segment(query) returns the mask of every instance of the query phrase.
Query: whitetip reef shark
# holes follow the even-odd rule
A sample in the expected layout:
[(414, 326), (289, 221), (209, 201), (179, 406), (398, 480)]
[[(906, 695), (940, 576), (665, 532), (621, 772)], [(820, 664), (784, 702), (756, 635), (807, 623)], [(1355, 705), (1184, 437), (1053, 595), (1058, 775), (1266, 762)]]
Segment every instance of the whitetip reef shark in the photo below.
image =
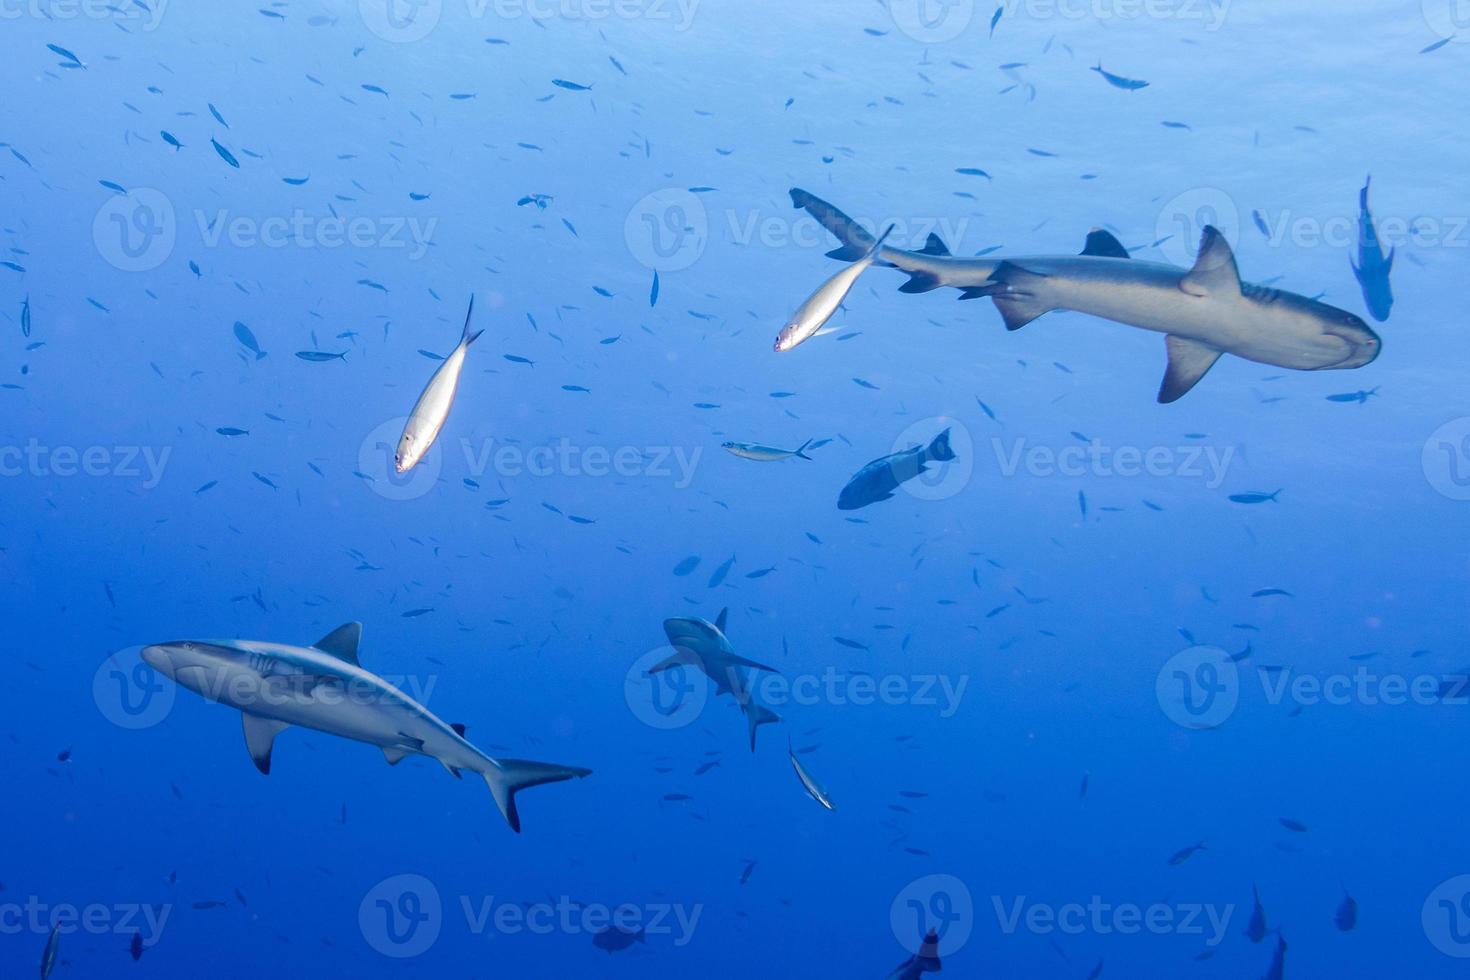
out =
[(589, 769), (515, 759), (494, 759), (464, 739), (464, 726), (448, 724), (388, 682), (363, 668), (357, 658), (362, 626), (354, 621), (339, 628), (308, 648), (260, 641), (176, 641), (146, 646), (140, 655), (151, 667), (204, 698), (240, 710), (248, 752), (261, 773), (269, 775), (274, 738), (283, 730), (294, 725), (378, 746), (392, 765), (413, 753), (436, 759), (458, 779), (463, 769), (483, 776), (504, 818), (516, 833), (521, 827), (515, 796), (521, 789), (590, 775)]
[[(960, 299), (992, 298), (1009, 330), (1017, 330), (1049, 311), (1061, 309), (1091, 314), (1123, 324), (1165, 334), (1169, 364), (1157, 398), (1162, 404), (1176, 401), (1192, 389), (1224, 353), (1280, 368), (1303, 370), (1354, 369), (1370, 364), (1381, 352), (1381, 340), (1359, 316), (1298, 294), (1242, 282), (1231, 247), (1217, 228), (1205, 226), (1196, 264), (1188, 270), (1166, 264), (1132, 259), (1124, 246), (1108, 231), (1093, 230), (1081, 255), (1002, 258), (961, 258), (953, 256), (938, 237), (931, 234), (924, 249), (917, 252), (888, 247), (877, 247), (874, 264), (897, 268), (911, 275), (901, 292), (920, 293), (947, 286), (963, 290)], [(802, 190), (791, 189), (793, 205), (808, 212), (844, 244), (827, 255), (846, 260), (869, 254), (877, 239), (830, 204)]]

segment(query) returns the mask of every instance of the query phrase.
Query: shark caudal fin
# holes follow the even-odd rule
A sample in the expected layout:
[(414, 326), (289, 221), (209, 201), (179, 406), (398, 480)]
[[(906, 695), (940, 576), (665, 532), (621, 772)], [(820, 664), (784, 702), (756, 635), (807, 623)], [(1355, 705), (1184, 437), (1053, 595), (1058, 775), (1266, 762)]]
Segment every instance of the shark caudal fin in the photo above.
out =
[(960, 299), (965, 300), (987, 297), (992, 298), (1009, 331), (1020, 329), (1038, 317), (1054, 309), (1038, 298), (1038, 291), (1045, 283), (1047, 276), (1024, 269), (1008, 261), (1002, 261), (992, 274), (989, 281), (981, 286), (964, 289)]
[(474, 298), (472, 294), (470, 299), (465, 322), (462, 332), (461, 345), (466, 348), (473, 344), (483, 333), (483, 330), (471, 332), (470, 327), (473, 309)]
[(584, 777), (591, 774), (590, 769), (514, 759), (499, 759), (496, 766), (482, 772), (500, 810), (512, 830), (519, 834), (521, 826), (515, 798), (520, 790), (530, 787)]
[(782, 718), (772, 710), (751, 700), (747, 699), (741, 703), (741, 710), (745, 714), (748, 727), (750, 746), (752, 753), (755, 749), (757, 729), (762, 725), (781, 722)]
[[(805, 210), (842, 243), (840, 248), (827, 253), (828, 257), (845, 261), (857, 261), (869, 254), (877, 240), (874, 236), (843, 212), (827, 202), (799, 188), (792, 188), (789, 193), (795, 208)], [(874, 264), (885, 265), (889, 263), (878, 262)]]

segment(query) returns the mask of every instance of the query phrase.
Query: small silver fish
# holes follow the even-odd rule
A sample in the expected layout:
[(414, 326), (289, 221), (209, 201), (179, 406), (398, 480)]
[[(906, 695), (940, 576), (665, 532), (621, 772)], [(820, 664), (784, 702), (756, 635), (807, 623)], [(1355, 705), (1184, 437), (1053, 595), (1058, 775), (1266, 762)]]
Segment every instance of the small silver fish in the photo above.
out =
[(805, 301), (778, 335), (774, 347), (776, 353), (789, 351), (814, 336), (838, 310), (861, 274), (871, 266), (894, 227), (890, 225), (864, 256), (838, 272), (820, 286), (812, 296)]
[(796, 773), (807, 793), (817, 802), (830, 812), (836, 809), (823, 787), (810, 775), (796, 755), (789, 739), (788, 742), (788, 753)]
[(786, 450), (758, 444), (728, 441), (722, 444), (722, 448), (734, 455), (749, 460), (764, 462), (778, 461), (794, 457), (809, 460), (810, 456), (806, 455), (805, 450), (813, 443), (810, 439), (794, 450)]
[(437, 438), (451, 410), (468, 348), (484, 331), (469, 332), (474, 300), (471, 298), (460, 342), (437, 369), (412, 410), (398, 444), (395, 460), (396, 471), (400, 474), (408, 472), (422, 459)]

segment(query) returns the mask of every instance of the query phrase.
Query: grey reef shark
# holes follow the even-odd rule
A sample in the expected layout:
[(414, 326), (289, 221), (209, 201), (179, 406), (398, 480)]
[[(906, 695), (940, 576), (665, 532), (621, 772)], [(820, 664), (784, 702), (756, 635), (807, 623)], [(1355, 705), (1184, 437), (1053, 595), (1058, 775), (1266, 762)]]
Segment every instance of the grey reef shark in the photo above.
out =
[(145, 646), (141, 655), (146, 664), (207, 700), (240, 710), (247, 749), (259, 772), (269, 775), (274, 741), (279, 733), (292, 725), (378, 746), (391, 765), (414, 753), (436, 759), (458, 779), (462, 770), (482, 775), (510, 828), (521, 831), (515, 794), (525, 788), (590, 775), (589, 769), (515, 759), (493, 759), (466, 741), (464, 725), (448, 724), (382, 678), (360, 666), (358, 655), (362, 624), (354, 622), (338, 628), (308, 648), (248, 640), (175, 641)]
[[(992, 298), (1008, 329), (1015, 331), (1053, 309), (1077, 311), (1165, 335), (1168, 365), (1157, 400), (1172, 403), (1187, 394), (1225, 353), (1275, 367), (1306, 371), (1361, 368), (1378, 358), (1382, 341), (1359, 316), (1296, 293), (1242, 282), (1231, 246), (1215, 227), (1205, 226), (1195, 266), (1190, 269), (1132, 258), (1116, 237), (1101, 229), (1090, 232), (1081, 255), (1001, 258), (964, 258), (953, 256), (937, 235), (931, 234), (923, 250), (911, 251), (886, 246), (875, 249), (872, 264), (900, 269), (911, 277), (899, 290), (917, 294), (948, 286), (962, 291), (960, 299)], [(838, 209), (799, 188), (790, 191), (794, 205), (807, 211), (843, 244), (828, 256), (844, 260), (861, 259), (874, 249), (876, 238)]]
[(750, 746), (754, 752), (757, 729), (762, 725), (782, 721), (777, 713), (756, 701), (752, 684), (756, 671), (779, 673), (777, 669), (742, 657), (735, 653), (724, 632), (729, 609), (723, 609), (714, 624), (700, 618), (670, 618), (663, 623), (669, 644), (674, 648), (674, 654), (647, 669), (650, 675), (678, 667), (694, 667), (715, 683), (716, 695), (729, 694), (734, 697), (747, 721)]

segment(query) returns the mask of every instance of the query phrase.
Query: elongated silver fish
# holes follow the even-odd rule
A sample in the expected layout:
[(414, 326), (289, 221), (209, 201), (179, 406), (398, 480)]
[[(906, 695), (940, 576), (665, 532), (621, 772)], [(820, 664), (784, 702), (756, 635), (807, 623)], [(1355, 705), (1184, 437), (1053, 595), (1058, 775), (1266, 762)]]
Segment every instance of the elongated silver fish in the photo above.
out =
[(876, 239), (866, 253), (826, 281), (805, 301), (778, 335), (774, 347), (775, 352), (787, 352), (814, 336), (836, 312), (863, 272), (871, 266), (895, 226), (890, 225), (883, 235)]
[(750, 460), (764, 462), (778, 461), (794, 457), (810, 460), (805, 452), (813, 440), (809, 439), (795, 450), (784, 450), (755, 443), (725, 442), (721, 446), (733, 455)]
[(406, 473), (422, 459), (437, 438), (452, 408), (468, 348), (484, 331), (469, 332), (474, 302), (471, 297), (460, 342), (438, 367), (412, 410), (398, 444), (394, 465), (399, 474)]
[(40, 964), (39, 973), (41, 980), (48, 980), (54, 970), (58, 959), (59, 950), (60, 922), (53, 924), (47, 939)]
[(802, 764), (788, 740), (788, 754), (797, 775), (808, 795), (826, 809), (831, 811), (836, 809), (823, 787), (815, 780)]

